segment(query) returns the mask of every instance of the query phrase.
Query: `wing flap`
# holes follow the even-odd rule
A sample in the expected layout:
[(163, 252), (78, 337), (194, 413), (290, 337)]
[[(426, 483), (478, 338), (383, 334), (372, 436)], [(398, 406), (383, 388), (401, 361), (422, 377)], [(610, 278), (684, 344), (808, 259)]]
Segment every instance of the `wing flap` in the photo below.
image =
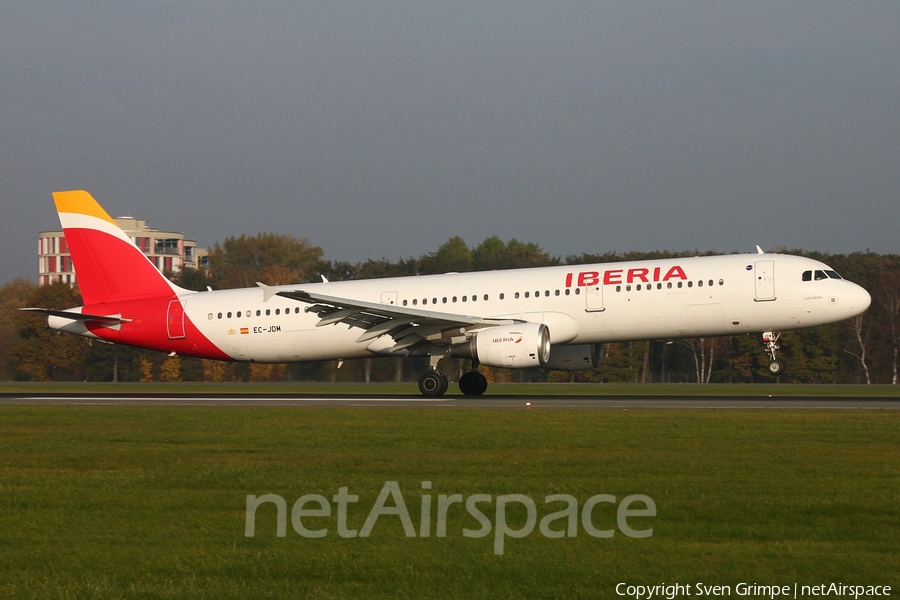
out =
[(358, 338), (360, 344), (388, 334), (397, 342), (390, 352), (399, 352), (426, 340), (441, 343), (445, 330), (457, 337), (466, 332), (497, 325), (512, 324), (521, 321), (424, 310), (416, 308), (377, 303), (316, 293), (300, 289), (292, 290), (281, 290), (260, 284), (266, 300), (276, 295), (309, 304), (305, 310), (320, 317), (317, 327), (341, 323), (366, 330)]

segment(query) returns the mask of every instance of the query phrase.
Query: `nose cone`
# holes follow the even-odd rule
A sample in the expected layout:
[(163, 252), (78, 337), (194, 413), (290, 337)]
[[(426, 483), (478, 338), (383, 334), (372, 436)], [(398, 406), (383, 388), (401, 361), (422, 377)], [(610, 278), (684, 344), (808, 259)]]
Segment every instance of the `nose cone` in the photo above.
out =
[(871, 304), (871, 296), (867, 290), (856, 284), (852, 284), (853, 286), (848, 295), (850, 307), (851, 316), (856, 316), (866, 311)]

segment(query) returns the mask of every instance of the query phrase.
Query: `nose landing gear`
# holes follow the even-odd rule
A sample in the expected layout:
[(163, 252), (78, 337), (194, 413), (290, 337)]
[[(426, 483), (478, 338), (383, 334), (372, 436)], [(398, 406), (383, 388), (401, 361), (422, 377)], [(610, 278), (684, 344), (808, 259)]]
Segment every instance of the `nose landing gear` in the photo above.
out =
[(781, 347), (776, 343), (780, 337), (780, 333), (772, 332), (770, 331), (762, 333), (763, 341), (766, 347), (766, 351), (770, 357), (770, 361), (768, 366), (768, 370), (771, 375), (776, 376), (782, 373), (784, 367), (783, 363), (777, 360), (776, 355), (776, 351)]

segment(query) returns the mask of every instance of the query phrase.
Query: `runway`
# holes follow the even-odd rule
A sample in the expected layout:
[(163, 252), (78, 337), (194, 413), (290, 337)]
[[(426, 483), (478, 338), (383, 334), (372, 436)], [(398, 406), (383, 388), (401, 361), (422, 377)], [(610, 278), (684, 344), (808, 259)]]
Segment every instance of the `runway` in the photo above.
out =
[(739, 409), (890, 410), (900, 410), (900, 398), (844, 397), (816, 397), (680, 396), (537, 396), (486, 395), (479, 397), (449, 395), (439, 398), (426, 398), (418, 395), (398, 396), (273, 394), (269, 395), (236, 394), (40, 394), (0, 393), (0, 405), (102, 405), (125, 406), (235, 406), (336, 407), (473, 408), (516, 409), (524, 410), (555, 409), (691, 409), (695, 410), (710, 409), (720, 410)]

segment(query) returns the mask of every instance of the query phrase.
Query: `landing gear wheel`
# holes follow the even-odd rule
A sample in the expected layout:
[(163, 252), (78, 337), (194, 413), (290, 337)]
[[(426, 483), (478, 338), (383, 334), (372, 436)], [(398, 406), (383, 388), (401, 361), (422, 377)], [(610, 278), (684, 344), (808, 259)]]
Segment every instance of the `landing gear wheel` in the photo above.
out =
[(776, 355), (776, 351), (780, 348), (777, 344), (780, 334), (772, 331), (767, 331), (762, 334), (763, 339), (770, 361), (768, 367), (768, 371), (772, 376), (776, 376), (780, 375), (784, 367), (783, 363), (777, 360)]
[(476, 371), (471, 371), (461, 375), (459, 382), (459, 388), (463, 395), (470, 396), (480, 396), (486, 391), (488, 384), (484, 375)]
[(431, 397), (438, 397), (446, 393), (449, 383), (446, 377), (441, 373), (437, 371), (428, 371), (419, 379), (419, 390), (424, 396)]

